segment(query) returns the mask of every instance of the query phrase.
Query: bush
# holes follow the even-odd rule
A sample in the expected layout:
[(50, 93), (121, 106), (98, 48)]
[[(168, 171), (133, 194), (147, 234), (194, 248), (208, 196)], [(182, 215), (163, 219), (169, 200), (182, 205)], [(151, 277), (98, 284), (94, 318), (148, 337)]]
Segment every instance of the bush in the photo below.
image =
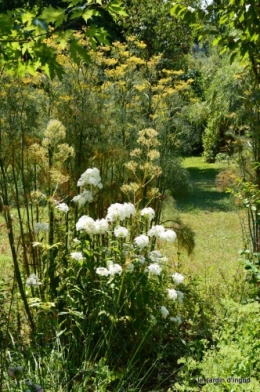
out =
[[(260, 346), (259, 342), (260, 324), (260, 305), (256, 302), (244, 305), (229, 300), (222, 301), (222, 313), (220, 316), (219, 325), (215, 330), (212, 342), (204, 341), (203, 357), (201, 361), (194, 357), (184, 358), (178, 362), (185, 364), (179, 374), (179, 380), (174, 386), (176, 391), (201, 390), (211, 392), (215, 388), (219, 391), (241, 391), (241, 387), (246, 389), (246, 391), (260, 391), (259, 383), (260, 365)], [(186, 389), (182, 388), (184, 384)], [(198, 383), (199, 378), (201, 379)]]

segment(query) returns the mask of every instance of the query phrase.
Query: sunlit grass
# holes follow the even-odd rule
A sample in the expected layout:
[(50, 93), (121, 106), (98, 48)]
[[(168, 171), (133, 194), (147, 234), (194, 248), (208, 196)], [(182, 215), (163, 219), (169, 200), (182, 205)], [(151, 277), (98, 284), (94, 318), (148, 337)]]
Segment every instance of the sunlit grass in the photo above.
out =
[[(182, 272), (198, 279), (200, 283), (200, 288), (208, 293), (218, 293), (225, 296), (232, 296), (237, 298), (242, 295), (244, 287), (244, 270), (239, 261), (239, 251), (242, 247), (242, 234), (240, 222), (240, 213), (235, 206), (234, 201), (230, 195), (224, 192), (220, 192), (216, 189), (215, 182), (215, 178), (221, 168), (226, 166), (222, 164), (210, 164), (203, 162), (202, 158), (198, 157), (193, 157), (184, 159), (184, 165), (189, 171), (191, 181), (193, 185), (193, 192), (186, 197), (176, 201), (173, 205), (168, 205), (164, 215), (168, 217), (178, 215), (185, 224), (188, 224), (195, 233), (195, 237), (196, 245), (193, 253), (189, 257), (184, 251), (180, 250), (180, 254), (178, 258), (178, 266)], [(172, 251), (168, 246), (166, 250), (168, 256), (172, 256)]]

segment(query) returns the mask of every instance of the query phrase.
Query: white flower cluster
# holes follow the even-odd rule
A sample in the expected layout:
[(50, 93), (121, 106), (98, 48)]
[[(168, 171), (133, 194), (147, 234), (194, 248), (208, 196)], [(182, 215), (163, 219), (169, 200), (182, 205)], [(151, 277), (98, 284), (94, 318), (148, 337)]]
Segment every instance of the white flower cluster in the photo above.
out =
[[(81, 175), (77, 183), (77, 186), (79, 186), (83, 187), (87, 185), (92, 185), (97, 187), (101, 189), (103, 186), (101, 182), (100, 171), (96, 168), (89, 168)], [(73, 198), (72, 201), (78, 204), (80, 208), (81, 207), (84, 206), (88, 201), (89, 203), (93, 201), (93, 194), (89, 190), (83, 189), (83, 191), (78, 195)]]
[(151, 221), (154, 217), (155, 215), (155, 211), (150, 207), (148, 207), (141, 210), (141, 216), (142, 216)]
[(149, 239), (146, 235), (142, 234), (140, 235), (134, 239), (134, 241), (135, 245), (142, 249), (149, 245)]
[(184, 276), (183, 275), (179, 273), (176, 273), (172, 275), (172, 278), (175, 284), (179, 284), (183, 283), (184, 279)]
[(167, 289), (168, 293), (168, 298), (172, 300), (176, 300), (178, 296), (178, 295), (177, 291), (174, 289)]
[(158, 275), (158, 277), (161, 273), (162, 269), (159, 265), (160, 264), (154, 263), (150, 264), (147, 268), (147, 272), (148, 271), (150, 275)]
[(79, 207), (85, 206), (84, 205), (88, 202), (92, 202), (93, 200), (93, 196), (91, 192), (87, 190), (84, 189), (82, 193), (76, 196), (71, 200), (79, 205)]
[(63, 212), (67, 213), (69, 210), (69, 208), (67, 204), (65, 203), (58, 203), (55, 208), (60, 211)]
[(81, 261), (83, 260), (83, 256), (81, 252), (72, 252), (70, 255), (72, 259), (76, 260), (77, 261)]
[(148, 236), (151, 237), (157, 237), (164, 240), (168, 242), (172, 242), (173, 243), (176, 239), (176, 233), (172, 230), (168, 229), (166, 230), (163, 226), (159, 225), (154, 225), (156, 226), (152, 226), (152, 227), (148, 232)]
[(39, 278), (34, 274), (32, 274), (27, 278), (26, 283), (27, 286), (38, 287), (43, 284), (39, 281)]
[(181, 324), (182, 321), (180, 316), (178, 315), (175, 317), (170, 317), (170, 320), (177, 323), (177, 324)]
[(126, 238), (128, 234), (128, 229), (124, 227), (120, 226), (118, 226), (118, 227), (114, 229), (114, 231), (115, 237), (120, 238)]
[(165, 306), (161, 306), (161, 308), (160, 309), (162, 318), (167, 318), (168, 314), (169, 316), (169, 311), (168, 310)]
[(118, 264), (110, 264), (108, 268), (102, 267), (100, 267), (96, 269), (96, 273), (101, 276), (108, 276), (121, 275), (122, 271), (122, 267)]
[(117, 203), (113, 204), (108, 208), (106, 219), (109, 221), (113, 222), (117, 220), (123, 221), (124, 219), (129, 218), (130, 218), (130, 216), (135, 214), (136, 211), (134, 205), (131, 203), (125, 203), (123, 204)]
[(153, 251), (149, 253), (149, 257), (151, 260), (152, 261), (158, 263), (167, 263), (168, 259), (167, 257), (162, 255), (160, 252), (161, 251)]
[[(167, 289), (168, 297), (169, 299), (174, 301), (177, 300), (181, 303), (183, 303), (184, 295), (185, 294), (181, 291), (173, 289)], [(176, 273), (172, 275), (172, 278), (175, 284), (179, 284), (183, 283), (184, 279), (184, 276), (179, 273)], [(162, 318), (167, 318), (169, 314), (169, 313), (168, 309), (164, 306), (162, 306), (161, 309), (161, 314)], [(180, 324), (182, 321), (179, 315), (175, 317), (170, 317), (170, 320)]]
[(138, 255), (138, 261), (142, 266), (144, 264), (146, 260), (144, 256), (140, 255)]
[(93, 234), (104, 234), (108, 231), (109, 227), (108, 222), (107, 223), (106, 219), (98, 219), (94, 222), (95, 224), (95, 233)]
[(39, 233), (40, 231), (44, 232), (48, 232), (49, 230), (49, 224), (44, 222), (40, 223), (42, 222), (37, 222), (34, 226), (34, 231), (35, 233)]
[(82, 174), (77, 183), (77, 186), (81, 186), (90, 185), (96, 186), (101, 189), (103, 186), (101, 182), (101, 179), (99, 170), (96, 168), (89, 168)]
[(108, 230), (109, 227), (107, 222), (106, 219), (102, 219), (94, 221), (92, 218), (86, 215), (82, 215), (84, 216), (81, 216), (76, 224), (76, 230), (79, 231), (84, 230), (87, 234), (91, 235), (100, 234), (105, 234)]
[(178, 297), (177, 297), (179, 302), (182, 303), (183, 303), (184, 295), (185, 294), (181, 291), (177, 290), (177, 293)]

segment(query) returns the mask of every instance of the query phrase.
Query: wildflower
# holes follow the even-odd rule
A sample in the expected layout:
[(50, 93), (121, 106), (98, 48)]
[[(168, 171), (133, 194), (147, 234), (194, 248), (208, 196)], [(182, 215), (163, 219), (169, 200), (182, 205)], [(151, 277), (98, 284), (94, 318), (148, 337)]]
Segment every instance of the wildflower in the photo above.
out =
[(126, 238), (128, 234), (128, 232), (127, 228), (120, 226), (118, 226), (118, 227), (114, 229), (114, 231), (115, 237), (120, 238)]
[(151, 261), (155, 262), (159, 262), (161, 260), (162, 256), (160, 252), (161, 251), (153, 251), (149, 253), (149, 257), (151, 260)]
[(94, 222), (95, 228), (95, 234), (104, 234), (108, 231), (109, 225), (108, 227), (108, 223), (106, 219), (100, 219), (102, 220), (97, 220)]
[(164, 240), (168, 242), (174, 242), (176, 239), (176, 233), (172, 230), (165, 230), (165, 231), (159, 234), (159, 237)]
[(89, 168), (83, 173), (77, 183), (77, 186), (92, 185), (99, 187), (101, 189), (103, 186), (101, 182), (101, 179), (99, 170), (96, 168)]
[(116, 204), (113, 204), (108, 208), (107, 219), (108, 220), (113, 222), (114, 221), (118, 219), (120, 220), (124, 220), (123, 205), (119, 203), (114, 203)]
[(154, 275), (158, 275), (158, 277), (161, 273), (162, 269), (157, 263), (152, 263), (154, 264), (150, 264), (147, 268), (147, 272), (148, 270), (149, 274)]
[(101, 276), (108, 276), (110, 274), (107, 268), (102, 267), (98, 267), (96, 270), (96, 273)]
[(44, 222), (40, 223), (42, 222), (37, 222), (34, 226), (34, 231), (35, 233), (39, 233), (40, 231), (47, 232), (49, 231), (49, 224)]
[(108, 271), (109, 269), (109, 274), (112, 276), (117, 275), (115, 274), (121, 275), (122, 271), (122, 267), (118, 264), (113, 264), (109, 266)]
[(83, 260), (83, 256), (81, 252), (72, 252), (70, 255), (71, 258), (77, 261), (81, 261)]
[(154, 225), (156, 226), (152, 226), (152, 227), (148, 232), (148, 236), (151, 237), (153, 236), (158, 237), (165, 231), (165, 228), (163, 226), (159, 225)]
[(82, 242), (76, 238), (74, 238), (73, 241), (74, 243), (79, 244)]
[(134, 205), (131, 203), (125, 203), (123, 204), (124, 208), (125, 218), (130, 218), (130, 216), (135, 214), (136, 211)]
[(182, 321), (180, 316), (178, 315), (175, 317), (170, 317), (170, 320), (177, 323), (177, 324), (181, 324)]
[(146, 247), (149, 243), (149, 239), (145, 234), (144, 236), (143, 234), (139, 236), (134, 239), (135, 244), (140, 248), (142, 249)]
[(155, 215), (155, 211), (150, 207), (148, 207), (141, 210), (141, 216), (143, 216), (151, 221), (154, 217)]
[(140, 255), (138, 256), (138, 260), (140, 264), (144, 264), (145, 262), (145, 257), (144, 257)]
[(56, 209), (62, 212), (63, 212), (67, 213), (69, 210), (69, 208), (67, 204), (65, 203), (61, 203), (56, 205)]
[(26, 281), (26, 285), (34, 287), (38, 287), (43, 284), (39, 281), (39, 279), (35, 274), (31, 274), (31, 276), (30, 274)]
[(172, 278), (175, 284), (179, 284), (183, 283), (184, 279), (184, 276), (183, 275), (179, 273), (176, 273), (172, 275)]
[(43, 147), (47, 147), (53, 144), (57, 144), (58, 143), (66, 137), (66, 130), (62, 123), (58, 120), (50, 120), (44, 133), (44, 138), (42, 142)]
[(94, 220), (90, 217), (86, 215), (82, 215), (84, 216), (81, 216), (76, 224), (76, 230), (78, 231), (85, 230), (87, 234), (94, 234), (96, 230), (96, 228)]
[(32, 242), (32, 246), (35, 247), (39, 247), (41, 244), (41, 242)]
[(168, 310), (165, 306), (161, 306), (161, 308), (160, 309), (162, 318), (167, 318), (168, 314), (169, 316), (169, 311)]
[(91, 192), (86, 190), (82, 190), (84, 191), (80, 194), (76, 196), (71, 200), (79, 205), (79, 207), (85, 206), (84, 205), (88, 202), (92, 202), (93, 200), (93, 196)]
[(177, 289), (178, 301), (181, 303), (183, 303), (184, 293), (178, 290)]
[(176, 300), (178, 296), (178, 295), (177, 291), (174, 289), (167, 289), (168, 293), (168, 298), (172, 300)]
[(112, 204), (108, 209), (108, 211), (106, 219), (112, 222), (118, 220), (122, 221), (127, 218), (130, 218), (130, 216), (135, 214), (135, 208), (133, 204), (129, 203), (119, 204), (121, 203), (114, 203), (116, 204)]

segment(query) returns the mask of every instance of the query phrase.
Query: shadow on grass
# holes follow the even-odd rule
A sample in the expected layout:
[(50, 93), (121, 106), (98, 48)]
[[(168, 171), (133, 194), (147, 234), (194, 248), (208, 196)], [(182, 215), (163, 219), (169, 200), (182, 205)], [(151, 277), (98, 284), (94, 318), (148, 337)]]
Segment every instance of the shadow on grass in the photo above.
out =
[(234, 202), (231, 196), (227, 193), (218, 191), (215, 184), (216, 177), (220, 170), (213, 168), (207, 168), (187, 167), (190, 177), (190, 181), (192, 185), (193, 190), (189, 195), (176, 198), (176, 204), (179, 210), (186, 212), (193, 210), (218, 211), (229, 211), (235, 209)]

